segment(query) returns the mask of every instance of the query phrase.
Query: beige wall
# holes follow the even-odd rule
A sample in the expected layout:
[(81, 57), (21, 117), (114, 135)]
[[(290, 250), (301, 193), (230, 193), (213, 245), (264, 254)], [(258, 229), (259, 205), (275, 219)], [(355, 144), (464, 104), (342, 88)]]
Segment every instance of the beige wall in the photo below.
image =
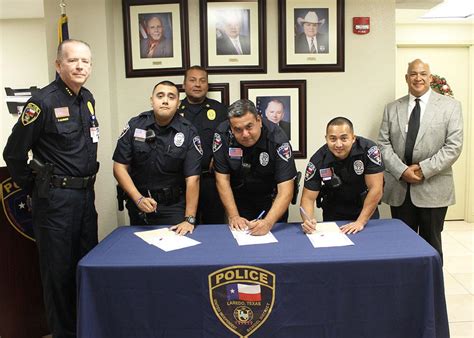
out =
[[(277, 0), (267, 0), (267, 74), (240, 74), (210, 75), (210, 82), (230, 82), (230, 101), (240, 98), (240, 80), (297, 79), (307, 79), (307, 145), (308, 159), (297, 160), (298, 170), (303, 171), (309, 158), (324, 142), (324, 129), (328, 120), (337, 115), (344, 115), (353, 120), (357, 134), (376, 139), (385, 103), (394, 99), (395, 81), (395, 0), (346, 0), (345, 13), (345, 73), (278, 73), (278, 46)], [(95, 94), (97, 105), (96, 109), (101, 125), (99, 156), (101, 167), (97, 186), (97, 207), (100, 219), (100, 237), (104, 236), (124, 221), (123, 213), (116, 213), (115, 184), (112, 175), (112, 155), (118, 135), (125, 124), (131, 117), (149, 108), (148, 100), (152, 86), (164, 78), (125, 78), (122, 15), (121, 0), (68, 0), (67, 5), (70, 36), (88, 41), (93, 49), (93, 73), (86, 86)], [(44, 67), (54, 59), (56, 43), (56, 21), (59, 14), (56, 0), (45, 0), (45, 23), (47, 58), (43, 54), (35, 67)], [(199, 50), (200, 46), (199, 27), (199, 1), (189, 1), (189, 13), (195, 13), (189, 18), (191, 64), (200, 64)], [(353, 16), (371, 16), (371, 33), (363, 36), (352, 35), (352, 20)], [(290, 221), (300, 221), (296, 206), (291, 206)], [(182, 76), (166, 77), (178, 83), (182, 82)], [(14, 40), (18, 50), (25, 48), (20, 40)], [(2, 124), (2, 134), (6, 131)]]
[[(5, 87), (17, 88), (28, 88), (32, 86), (42, 87), (48, 84), (48, 69), (44, 66), (47, 63), (46, 54), (44, 19), (24, 19), (20, 20), (0, 20), (0, 85), (0, 149), (2, 153), (4, 146), (14, 124), (18, 120), (18, 115), (10, 115), (5, 101)], [(0, 166), (5, 166), (4, 158), (0, 156)]]

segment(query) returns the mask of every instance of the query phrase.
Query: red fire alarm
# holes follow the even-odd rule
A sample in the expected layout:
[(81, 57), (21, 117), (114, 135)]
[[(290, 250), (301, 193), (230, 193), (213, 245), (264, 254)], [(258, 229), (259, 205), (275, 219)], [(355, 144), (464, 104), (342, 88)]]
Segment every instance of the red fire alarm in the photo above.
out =
[(353, 17), (353, 33), (356, 34), (366, 34), (370, 32), (370, 17)]

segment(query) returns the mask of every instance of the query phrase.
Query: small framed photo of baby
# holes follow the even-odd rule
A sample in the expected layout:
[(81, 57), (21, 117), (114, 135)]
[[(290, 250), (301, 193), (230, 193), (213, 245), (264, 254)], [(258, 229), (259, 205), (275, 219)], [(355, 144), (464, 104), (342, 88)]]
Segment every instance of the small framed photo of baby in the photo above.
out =
[(137, 77), (182, 74), (189, 65), (189, 51), (187, 9), (187, 1), (183, 0), (168, 1), (150, 0), (123, 0), (126, 77)]

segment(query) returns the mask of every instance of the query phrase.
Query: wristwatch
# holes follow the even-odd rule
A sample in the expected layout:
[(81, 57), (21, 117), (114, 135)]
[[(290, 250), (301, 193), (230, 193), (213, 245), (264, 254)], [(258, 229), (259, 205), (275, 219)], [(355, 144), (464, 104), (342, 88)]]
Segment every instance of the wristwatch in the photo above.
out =
[(195, 216), (187, 216), (183, 219), (187, 222), (194, 226), (196, 225), (196, 220)]

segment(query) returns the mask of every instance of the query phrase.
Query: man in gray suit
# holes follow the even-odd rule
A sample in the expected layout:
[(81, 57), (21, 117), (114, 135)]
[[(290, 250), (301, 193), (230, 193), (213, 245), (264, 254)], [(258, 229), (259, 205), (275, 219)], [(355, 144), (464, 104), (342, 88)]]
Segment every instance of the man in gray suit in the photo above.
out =
[(386, 169), (385, 174), (385, 185), (383, 201), (391, 206), (392, 217), (404, 221), (438, 251), (442, 259), (441, 232), (443, 228), (447, 207), (455, 203), (455, 198), (452, 166), (461, 154), (463, 139), (463, 122), (460, 102), (432, 91), (430, 87), (431, 77), (429, 65), (418, 59), (410, 62), (405, 77), (410, 94), (386, 105), (378, 139)]

